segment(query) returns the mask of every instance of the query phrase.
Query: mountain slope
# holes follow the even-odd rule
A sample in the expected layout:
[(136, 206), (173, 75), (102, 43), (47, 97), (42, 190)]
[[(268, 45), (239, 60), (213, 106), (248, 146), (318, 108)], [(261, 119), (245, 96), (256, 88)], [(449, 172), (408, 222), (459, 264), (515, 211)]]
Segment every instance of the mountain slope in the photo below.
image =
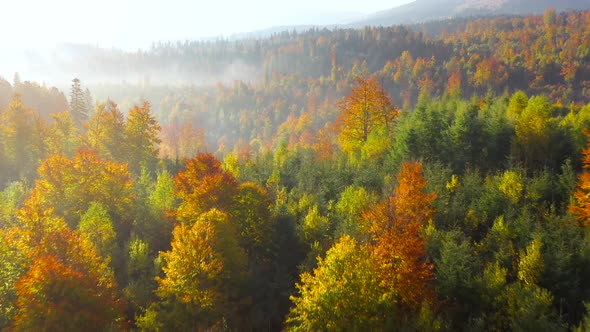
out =
[(590, 0), (416, 0), (415, 2), (372, 14), (361, 20), (351, 23), (348, 27), (377, 26), (384, 26), (397, 24), (416, 23), (428, 21), (445, 19), (456, 17), (482, 15), (498, 15), (502, 14), (519, 15), (539, 14), (543, 12), (548, 8), (554, 8), (559, 11), (590, 9)]

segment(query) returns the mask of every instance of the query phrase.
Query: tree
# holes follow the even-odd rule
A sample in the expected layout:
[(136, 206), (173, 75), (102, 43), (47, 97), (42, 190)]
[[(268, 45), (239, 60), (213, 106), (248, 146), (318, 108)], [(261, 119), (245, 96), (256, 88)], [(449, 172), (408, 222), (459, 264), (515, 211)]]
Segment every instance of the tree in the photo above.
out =
[[(173, 231), (172, 250), (161, 254), (165, 264), (163, 268), (165, 277), (156, 279), (159, 285), (156, 294), (165, 301), (160, 307), (156, 306), (147, 311), (155, 311), (155, 315), (167, 326), (185, 330), (196, 326), (205, 329), (209, 328), (217, 323), (224, 317), (228, 320), (232, 318), (232, 311), (236, 309), (236, 300), (239, 296), (239, 286), (246, 273), (247, 259), (244, 252), (239, 246), (235, 226), (231, 223), (228, 215), (216, 209), (212, 209), (199, 217), (192, 225), (184, 224), (177, 225)], [(181, 316), (175, 316), (174, 312), (178, 313), (182, 312)]]
[(137, 312), (149, 305), (151, 301), (155, 300), (155, 296), (154, 292), (158, 286), (155, 279), (157, 273), (153, 258), (150, 254), (150, 249), (148, 243), (134, 237), (128, 244), (128, 257), (126, 269), (128, 283), (122, 291), (126, 298)]
[(358, 150), (367, 140), (371, 132), (375, 129), (381, 127), (385, 129), (386, 135), (391, 130), (395, 119), (399, 113), (397, 109), (393, 106), (390, 98), (384, 91), (382, 86), (377, 82), (377, 78), (373, 77), (366, 79), (360, 77), (356, 79), (356, 86), (352, 88), (350, 94), (343, 99), (338, 105), (341, 111), (336, 124), (336, 129), (339, 133), (338, 138), (344, 151), (351, 152)]
[(211, 154), (200, 153), (194, 158), (185, 161), (185, 171), (178, 173), (174, 179), (177, 188), (176, 195), (180, 200), (180, 204), (178, 208), (174, 213), (177, 219), (182, 222), (192, 223), (197, 219), (199, 215), (213, 208), (223, 211), (230, 211), (237, 191), (237, 181), (231, 174), (223, 169), (221, 163)]
[(155, 184), (147, 199), (147, 213), (145, 213), (147, 220), (142, 221), (138, 219), (135, 231), (142, 239), (148, 243), (151, 249), (157, 252), (169, 249), (173, 225), (168, 218), (169, 212), (175, 210), (178, 203), (176, 199), (174, 181), (166, 169), (158, 174)]
[(357, 239), (365, 239), (368, 233), (368, 229), (367, 225), (363, 223), (361, 218), (362, 212), (368, 209), (376, 203), (376, 196), (369, 193), (362, 187), (352, 185), (347, 187), (341, 194), (340, 198), (336, 206), (336, 211), (341, 220), (337, 227), (337, 235), (348, 235)]
[(126, 153), (130, 169), (132, 173), (138, 175), (143, 167), (150, 171), (155, 171), (159, 150), (158, 146), (161, 141), (158, 137), (161, 128), (151, 113), (151, 105), (145, 100), (141, 106), (134, 106), (129, 112), (127, 122), (125, 126), (125, 137), (128, 145)]
[(501, 181), (499, 185), (499, 189), (502, 193), (508, 197), (513, 204), (515, 204), (519, 202), (522, 196), (523, 189), (524, 189), (522, 176), (518, 172), (509, 170), (503, 173)]
[(579, 175), (577, 188), (574, 194), (574, 203), (569, 205), (569, 210), (577, 219), (582, 226), (590, 226), (590, 172), (587, 170), (590, 169), (590, 132), (585, 131), (588, 141), (587, 147), (583, 151), (583, 165), (584, 171)]
[(79, 145), (78, 129), (75, 124), (74, 120), (69, 112), (52, 113), (51, 116), (54, 121), (49, 128), (49, 137), (47, 137), (50, 154), (55, 154), (60, 153), (70, 158), (74, 155)]
[(18, 72), (16, 72), (14, 73), (13, 82), (13, 87), (15, 88), (19, 87), (22, 83), (22, 81)]
[(266, 191), (254, 183), (248, 182), (239, 185), (237, 193), (234, 199), (234, 206), (232, 209), (232, 218), (238, 223), (238, 234), (241, 246), (250, 257), (256, 261), (261, 262), (269, 259), (273, 248), (276, 234), (276, 226), (274, 218), (271, 215), (271, 201)]
[(107, 263), (111, 261), (116, 245), (116, 234), (113, 228), (113, 225), (107, 210), (102, 204), (93, 201), (86, 212), (82, 216), (78, 227), (82, 237), (94, 245), (99, 256)]
[(82, 88), (80, 80), (77, 78), (73, 78), (70, 93), (70, 111), (74, 120), (79, 127), (88, 119), (89, 115), (88, 109), (90, 105), (87, 105), (87, 101), (86, 96)]
[(420, 163), (414, 162), (407, 162), (402, 165), (402, 169), (397, 178), (398, 184), (393, 195), (373, 210), (366, 211), (363, 216), (371, 225), (371, 240), (373, 252), (380, 267), (381, 279), (388, 292), (385, 296), (391, 301), (398, 303), (403, 307), (415, 310), (419, 308), (423, 302), (432, 302), (434, 293), (429, 281), (433, 280), (433, 268), (426, 258), (425, 244), (426, 240), (422, 233), (422, 229), (432, 218), (434, 211), (431, 204), (436, 197), (436, 193), (424, 193), (427, 183), (422, 176), (422, 167)]
[(546, 98), (537, 96), (531, 98), (528, 102), (526, 107), (522, 112), (518, 118), (515, 125), (515, 130), (514, 147), (522, 160), (525, 168), (534, 165), (541, 165), (549, 159), (551, 148), (551, 118), (552, 106)]
[(529, 101), (527, 95), (522, 91), (516, 91), (512, 96), (509, 102), (508, 109), (508, 114), (513, 120), (517, 120), (520, 116), (527, 106)]
[(49, 331), (68, 330), (77, 330), (100, 331), (117, 326), (121, 321), (121, 306), (116, 293), (116, 286), (113, 278), (105, 264), (97, 256), (91, 244), (80, 238), (78, 234), (64, 227), (44, 233), (40, 242), (33, 247), (33, 262), (28, 271), (16, 284), (18, 310), (14, 324), (17, 330), (45, 330)]
[(63, 217), (72, 228), (76, 228), (82, 216), (89, 208), (93, 202), (102, 204), (107, 210), (114, 223), (115, 228), (120, 238), (125, 238), (129, 232), (131, 207), (134, 198), (132, 181), (126, 165), (120, 164), (99, 158), (93, 151), (79, 150), (73, 158), (69, 159), (60, 154), (51, 156), (44, 161), (39, 168), (39, 178), (36, 182), (30, 199), (37, 199), (43, 209), (55, 209), (56, 214)]
[(0, 135), (3, 147), (3, 154), (14, 173), (13, 177), (32, 177), (39, 159), (43, 158), (47, 151), (44, 140), (46, 126), (44, 122), (37, 113), (26, 107), (24, 105), (20, 95), (14, 94), (8, 108), (0, 114)]
[(17, 311), (17, 298), (16, 283), (27, 271), (27, 267), (29, 263), (28, 252), (27, 248), (22, 246), (22, 234), (13, 228), (6, 230), (0, 227), (0, 281), (0, 300), (0, 329), (4, 330), (9, 327), (12, 322)]
[(86, 106), (87, 110), (87, 117), (90, 116), (90, 112), (92, 111), (94, 102), (93, 101), (92, 95), (89, 89), (87, 87), (84, 92), (84, 102)]
[(123, 162), (127, 161), (128, 144), (125, 135), (125, 121), (124, 116), (119, 110), (117, 105), (109, 99), (106, 104), (102, 103), (96, 105), (96, 109), (86, 125), (86, 130), (84, 140), (86, 146), (94, 150), (102, 157), (118, 162)]
[(378, 264), (368, 248), (357, 244), (353, 238), (345, 235), (327, 252), (325, 259), (318, 257), (318, 265), (311, 274), (306, 272), (301, 275), (301, 281), (296, 284), (299, 294), (291, 297), (294, 305), (291, 310), (287, 319), (288, 330), (297, 331), (358, 331), (385, 330), (387, 318), (391, 313), (392, 307), (382, 295), (385, 291), (379, 277)]

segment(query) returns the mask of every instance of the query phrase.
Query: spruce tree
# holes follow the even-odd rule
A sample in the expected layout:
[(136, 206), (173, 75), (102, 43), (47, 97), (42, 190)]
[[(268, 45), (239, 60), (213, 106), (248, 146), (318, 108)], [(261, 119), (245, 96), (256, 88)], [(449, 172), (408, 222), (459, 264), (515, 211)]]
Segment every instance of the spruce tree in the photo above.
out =
[(77, 78), (73, 78), (70, 95), (70, 111), (74, 120), (79, 127), (88, 119), (88, 108), (86, 96), (83, 90), (82, 91), (80, 80)]

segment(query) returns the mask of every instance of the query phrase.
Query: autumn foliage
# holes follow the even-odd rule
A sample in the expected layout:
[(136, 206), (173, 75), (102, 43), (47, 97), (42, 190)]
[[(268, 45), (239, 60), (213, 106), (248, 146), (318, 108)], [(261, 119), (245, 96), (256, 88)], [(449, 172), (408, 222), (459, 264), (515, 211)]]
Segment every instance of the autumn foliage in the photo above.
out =
[(583, 151), (583, 166), (585, 171), (579, 175), (577, 189), (574, 193), (575, 204), (571, 204), (569, 207), (570, 212), (577, 218), (581, 225), (586, 226), (590, 225), (590, 172), (587, 170), (590, 169), (590, 132), (584, 131), (588, 139), (588, 146)]
[(105, 262), (101, 261), (92, 244), (81, 238), (78, 232), (72, 231), (63, 224), (42, 230), (38, 230), (39, 234), (31, 234), (29, 229), (24, 231), (29, 257), (32, 263), (27, 272), (16, 282), (17, 304), (18, 309), (14, 324), (17, 330), (77, 330), (102, 331), (109, 327), (124, 326), (122, 318), (122, 303), (119, 298), (115, 281)]
[(69, 224), (75, 227), (92, 202), (97, 202), (109, 207), (109, 213), (120, 223), (128, 223), (130, 208), (134, 198), (131, 176), (125, 164), (120, 164), (98, 157), (96, 153), (90, 150), (79, 150), (72, 159), (59, 154), (51, 156), (43, 162), (39, 168), (40, 177), (37, 181), (31, 197), (36, 197), (39, 205), (42, 209), (54, 208), (57, 215), (64, 217)]
[[(590, 138), (583, 135), (590, 127), (590, 95), (590, 11), (561, 13), (550, 10), (543, 16), (447, 20), (408, 27), (323, 30), (277, 34), (268, 39), (160, 44), (136, 55), (114, 52), (109, 61), (137, 65), (172, 60), (212, 73), (239, 58), (241, 65), (260, 67), (261, 77), (212, 86), (125, 85), (123, 105), (145, 93), (151, 99), (122, 112), (114, 102), (98, 103), (85, 124), (76, 124), (58, 92), (15, 78), (14, 87), (0, 78), (0, 234), (0, 331), (91, 331), (95, 330), (188, 331), (242, 330), (247, 331), (533, 331), (590, 330), (590, 235)], [(114, 87), (102, 87), (97, 95), (104, 95)]]
[(395, 119), (398, 116), (399, 112), (393, 105), (389, 95), (385, 92), (383, 87), (378, 83), (377, 78), (373, 76), (369, 78), (356, 77), (356, 85), (352, 88), (350, 93), (338, 105), (341, 112), (336, 122), (335, 126), (338, 133), (338, 139), (344, 151), (353, 151), (359, 147), (368, 140), (369, 136), (373, 130), (380, 128), (388, 132), (391, 130)]
[(186, 160), (185, 167), (185, 171), (181, 172), (175, 177), (175, 181), (177, 189), (176, 194), (182, 203), (174, 215), (181, 221), (191, 223), (201, 214), (213, 208), (216, 208), (222, 211), (228, 211), (232, 204), (232, 200), (237, 191), (237, 182), (231, 173), (224, 171), (220, 163), (213, 155), (202, 153), (191, 159)]
[(371, 244), (374, 253), (379, 263), (382, 283), (389, 291), (390, 300), (395, 302), (399, 300), (401, 305), (416, 309), (425, 301), (432, 302), (434, 293), (430, 282), (434, 279), (433, 266), (426, 258), (425, 253), (426, 240), (422, 232), (424, 228), (432, 218), (434, 211), (431, 204), (436, 197), (436, 193), (424, 193), (427, 181), (422, 177), (422, 164), (415, 162), (404, 163), (397, 178), (398, 184), (393, 195), (374, 209), (365, 212), (363, 218), (371, 222)]

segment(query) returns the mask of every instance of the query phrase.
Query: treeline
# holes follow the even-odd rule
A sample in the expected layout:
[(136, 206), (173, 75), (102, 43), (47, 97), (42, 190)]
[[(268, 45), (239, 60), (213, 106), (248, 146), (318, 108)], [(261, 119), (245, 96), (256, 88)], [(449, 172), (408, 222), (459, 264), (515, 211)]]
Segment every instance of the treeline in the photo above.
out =
[[(512, 94), (520, 89), (529, 95), (545, 95), (553, 102), (569, 107), (571, 103), (580, 104), (588, 100), (590, 12), (557, 13), (549, 9), (543, 16), (485, 18), (474, 20), (458, 19), (412, 26), (400, 26), (351, 30), (312, 30), (304, 33), (284, 32), (265, 39), (209, 42), (160, 43), (145, 51), (134, 53), (98, 53), (92, 60), (97, 69), (116, 65), (116, 73), (137, 72), (144, 78), (137, 84), (104, 84), (90, 87), (97, 100), (111, 98), (128, 108), (142, 97), (152, 102), (154, 113), (163, 128), (164, 145), (168, 145), (166, 136), (177, 131), (181, 124), (189, 123), (194, 128), (205, 129), (202, 142), (208, 151), (233, 152), (271, 148), (284, 139), (288, 139), (291, 146), (309, 143), (309, 137), (317, 135), (327, 122), (333, 123), (339, 110), (333, 105), (352, 87), (357, 76), (375, 76), (399, 108), (410, 110), (414, 108), (421, 93), (427, 91), (433, 98), (456, 93), (467, 99), (475, 96)], [(178, 80), (166, 85), (159, 80), (159, 71), (177, 73)], [(175, 147), (162, 147), (166, 154), (175, 157)], [(180, 152), (180, 157), (191, 156)], [(176, 68), (167, 68), (172, 62)]]

